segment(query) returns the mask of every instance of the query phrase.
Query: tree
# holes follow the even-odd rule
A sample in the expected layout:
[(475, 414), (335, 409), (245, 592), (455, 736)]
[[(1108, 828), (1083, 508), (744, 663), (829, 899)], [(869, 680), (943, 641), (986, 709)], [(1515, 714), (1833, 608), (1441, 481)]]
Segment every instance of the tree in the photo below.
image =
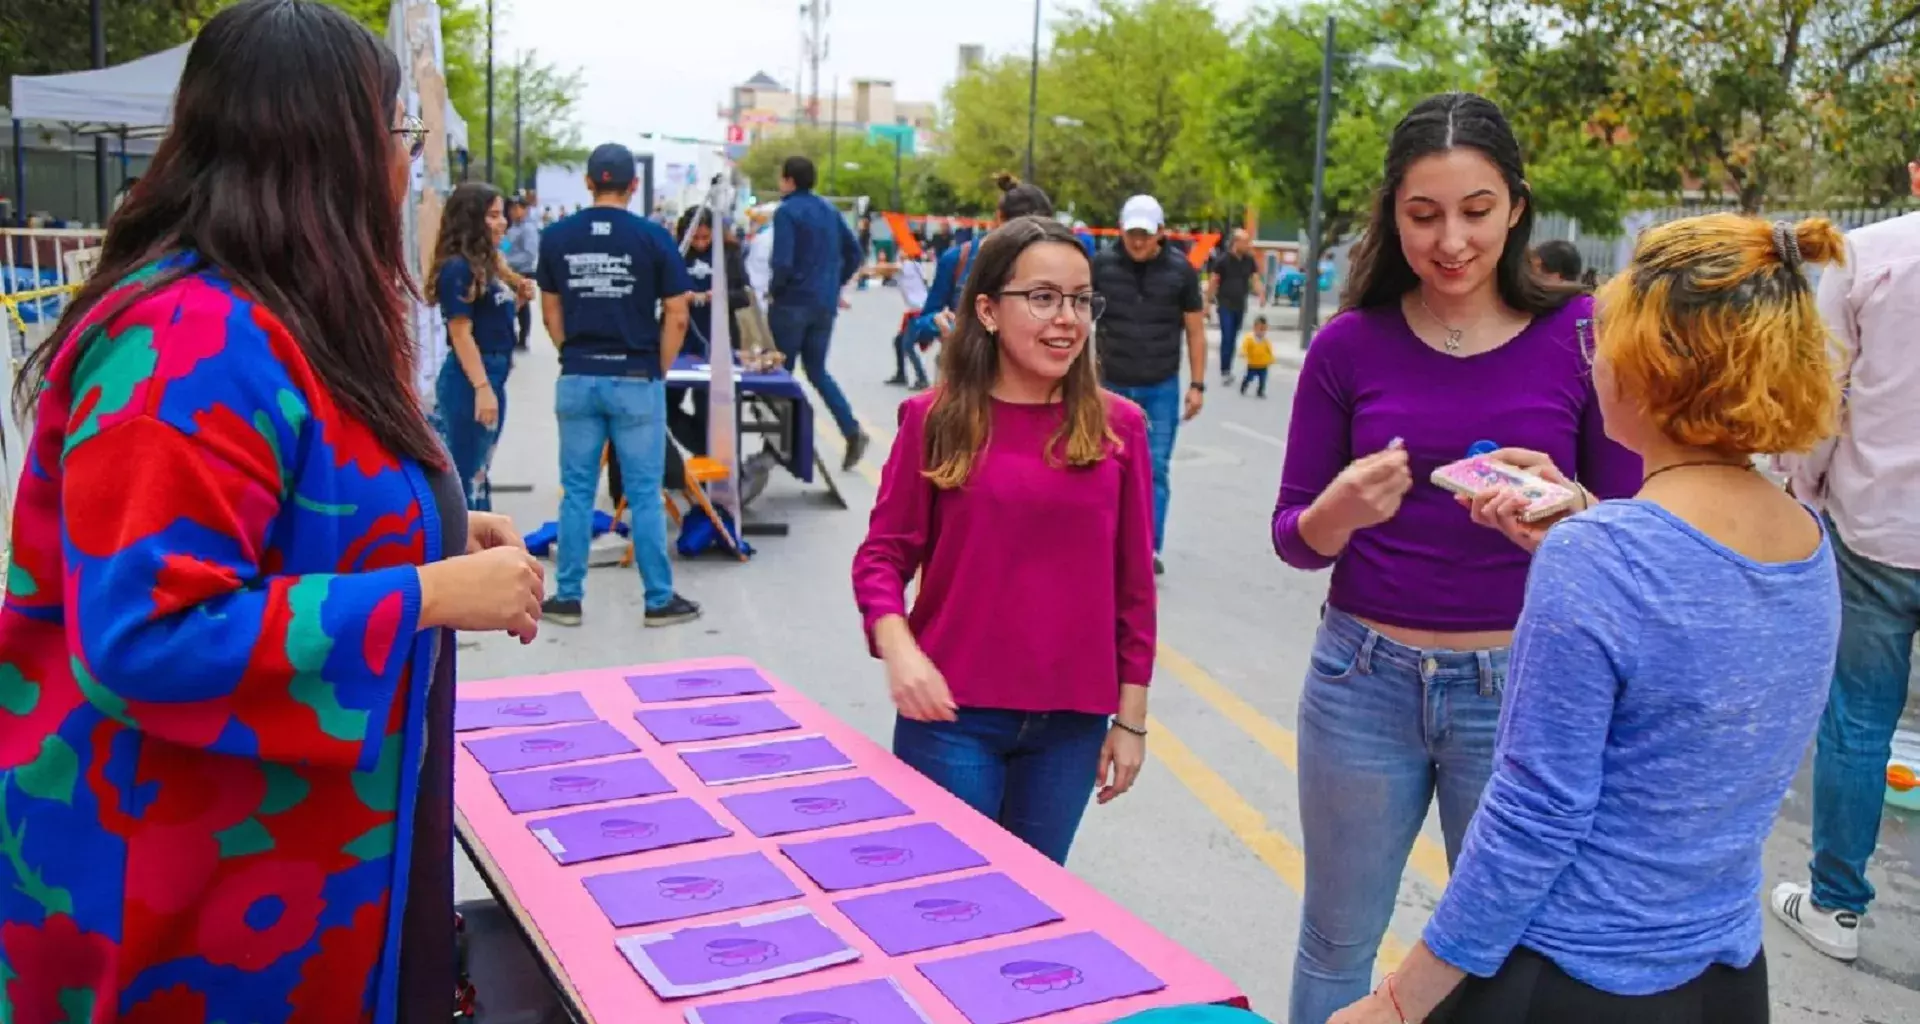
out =
[[(760, 196), (771, 199), (777, 188), (783, 163), (789, 156), (804, 156), (814, 162), (818, 178), (816, 189), (820, 194), (846, 197), (867, 196), (874, 209), (892, 209), (895, 180), (896, 145), (892, 140), (875, 138), (855, 128), (843, 127), (837, 132), (801, 126), (791, 135), (764, 138), (752, 144), (737, 165)], [(923, 156), (901, 154), (899, 161), (903, 205), (910, 208), (908, 212), (924, 212), (912, 200), (925, 197), (926, 179), (933, 174), (932, 161)]]
[[(10, 0), (0, 3), (0, 93), (11, 103), (11, 76), (67, 72), (92, 67), (90, 5), (72, 0)], [(223, 0), (107, 0), (103, 9), (108, 58), (114, 64), (175, 46), (190, 39), (200, 23), (223, 5)]]
[[(512, 192), (542, 165), (583, 163), (587, 155), (575, 117), (576, 97), (583, 86), (579, 70), (564, 70), (539, 60), (535, 51), (519, 55), (523, 167), (517, 183), (513, 160), (514, 98), (514, 62), (511, 54), (500, 49), (501, 40), (496, 36), (494, 90), (494, 163), (492, 184)], [(484, 177), (486, 153), (486, 44), (485, 0), (439, 0), (448, 96), (468, 124), (470, 166), (475, 177)], [(507, 0), (496, 0), (497, 19)], [(371, 5), (379, 0), (342, 0)]]
[(1520, 119), (1595, 140), (1629, 186), (1672, 193), (1694, 188), (1731, 197), (1744, 211), (1757, 212), (1772, 195), (1813, 195), (1840, 181), (1870, 190), (1875, 179), (1886, 182), (1891, 169), (1858, 165), (1853, 160), (1886, 161), (1871, 141), (1904, 131), (1911, 141), (1915, 31), (1920, 22), (1920, 0), (1781, 0), (1764, 4), (1695, 0), (1474, 0), (1474, 15), (1495, 58), (1497, 90)]
[[(1039, 68), (1039, 112), (1035, 133), (1035, 177), (1061, 210), (1072, 206), (1089, 223), (1111, 223), (1126, 198), (1137, 193), (1155, 194), (1174, 221), (1220, 215), (1204, 162), (1181, 145), (1184, 126), (1199, 115), (1205, 94), (1198, 80), (1228, 54), (1227, 38), (1209, 7), (1198, 0), (1096, 0), (1089, 11), (1070, 13), (1057, 27), (1053, 49)], [(999, 171), (1022, 171), (1027, 143), (1029, 64), (1022, 58), (1003, 58), (978, 67), (954, 82), (947, 95), (949, 151), (940, 168), (960, 197), (986, 208), (997, 199), (992, 177)]]

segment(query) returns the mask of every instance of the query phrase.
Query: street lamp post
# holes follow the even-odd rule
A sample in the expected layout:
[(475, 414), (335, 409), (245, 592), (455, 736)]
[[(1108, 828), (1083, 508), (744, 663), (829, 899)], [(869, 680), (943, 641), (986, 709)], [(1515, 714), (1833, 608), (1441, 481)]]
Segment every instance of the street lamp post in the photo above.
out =
[(1025, 177), (1028, 182), (1035, 181), (1035, 134), (1037, 114), (1037, 79), (1042, 0), (1034, 0), (1033, 28), (1030, 59), (1029, 104), (1029, 119), (1026, 143), (1025, 166)]
[(896, 131), (894, 135), (895, 143), (894, 173), (892, 199), (892, 208), (897, 211), (902, 210), (902, 192), (901, 183), (903, 139), (903, 133)]
[(488, 0), (486, 10), (487, 41), (485, 79), (486, 99), (486, 179), (490, 184), (495, 182), (494, 95), (494, 0)]
[[(97, 222), (102, 226), (106, 225), (110, 212), (107, 168), (108, 150), (107, 140), (104, 134), (96, 134), (94, 140), (94, 162)], [(91, 0), (90, 12), (91, 20), (91, 54), (93, 68), (106, 68), (106, 50), (103, 0)]]
[(525, 182), (523, 155), (523, 77), (525, 61), (525, 54), (519, 54), (516, 59), (514, 78), (514, 119), (513, 176), (512, 191), (516, 193), (520, 192)]
[(1326, 18), (1313, 178), (1313, 189), (1308, 228), (1308, 261), (1304, 269), (1303, 293), (1299, 317), (1299, 329), (1302, 349), (1306, 348), (1318, 327), (1320, 266), (1323, 256), (1323, 210), (1325, 191), (1326, 158), (1332, 98), (1332, 75), (1335, 56), (1335, 18), (1331, 15)]

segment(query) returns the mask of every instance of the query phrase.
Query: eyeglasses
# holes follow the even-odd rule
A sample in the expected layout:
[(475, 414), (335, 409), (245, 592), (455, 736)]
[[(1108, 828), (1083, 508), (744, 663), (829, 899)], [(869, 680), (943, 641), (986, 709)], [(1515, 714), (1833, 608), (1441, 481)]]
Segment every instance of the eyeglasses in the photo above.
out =
[(391, 134), (407, 139), (409, 158), (418, 159), (424, 151), (429, 131), (423, 120), (413, 114), (403, 117), (400, 126), (390, 129)]
[(1069, 295), (1053, 288), (1036, 288), (1019, 291), (1007, 290), (999, 293), (1001, 297), (1014, 296), (1022, 298), (1030, 315), (1041, 322), (1056, 319), (1065, 304), (1070, 303), (1075, 315), (1079, 320), (1090, 323), (1099, 319), (1106, 307), (1105, 296), (1090, 291)]

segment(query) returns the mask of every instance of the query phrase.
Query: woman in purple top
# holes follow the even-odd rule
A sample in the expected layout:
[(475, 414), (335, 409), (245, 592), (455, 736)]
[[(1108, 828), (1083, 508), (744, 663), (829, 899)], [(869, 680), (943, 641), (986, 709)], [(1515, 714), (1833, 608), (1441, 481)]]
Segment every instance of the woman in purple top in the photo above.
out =
[(1456, 92), (1424, 100), (1395, 127), (1374, 217), (1356, 251), (1342, 312), (1313, 339), (1296, 391), (1282, 484), (1272, 526), (1275, 550), (1292, 567), (1334, 571), (1299, 710), (1299, 787), (1306, 870), (1305, 902), (1291, 993), (1291, 1024), (1319, 1024), (1368, 992), (1377, 947), (1388, 926), (1408, 854), (1437, 795), (1450, 865), (1489, 776), (1511, 636), (1521, 605), (1529, 557), (1497, 533), (1477, 526), (1450, 493), (1429, 482), (1432, 471), (1479, 448), (1521, 447), (1546, 452), (1601, 498), (1630, 495), (1639, 483), (1639, 460), (1605, 437), (1575, 326), (1591, 317), (1591, 299), (1534, 275), (1527, 254), (1533, 214), (1517, 142), (1499, 108), (1481, 97)]
[[(1021, 216), (980, 242), (951, 337), (942, 350), (941, 386), (902, 403), (898, 435), (884, 471), (869, 531), (853, 561), (853, 585), (872, 649), (884, 662), (898, 717), (892, 742), (897, 756), (1050, 858), (1063, 864), (1095, 784), (1101, 804), (1128, 790), (1144, 762), (1147, 696), (1154, 661), (1156, 598), (1153, 581), (1151, 471), (1145, 416), (1137, 406), (1103, 392), (1087, 345), (1103, 300), (1093, 292), (1089, 260), (1069, 230), (1048, 218)], [(918, 593), (909, 613), (905, 591), (918, 573)]]

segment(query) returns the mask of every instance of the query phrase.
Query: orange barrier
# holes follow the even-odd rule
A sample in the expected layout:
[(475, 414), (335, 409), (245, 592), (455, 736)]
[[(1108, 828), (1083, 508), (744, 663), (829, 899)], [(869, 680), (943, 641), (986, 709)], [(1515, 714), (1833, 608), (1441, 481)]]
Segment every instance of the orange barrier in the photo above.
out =
[[(938, 215), (881, 212), (900, 247), (901, 254), (910, 259), (921, 259), (921, 249), (912, 232), (914, 223), (924, 224), (933, 220), (944, 220), (954, 225), (990, 230), (995, 224), (991, 221), (960, 217), (942, 217)], [(1170, 239), (1192, 242), (1187, 254), (1190, 263), (1197, 269), (1202, 268), (1222, 237), (1219, 233), (1197, 233), (1168, 231), (1164, 236)], [(1088, 226), (1074, 229), (1076, 233), (1084, 232), (1099, 237), (1117, 237), (1124, 233), (1117, 228)]]

